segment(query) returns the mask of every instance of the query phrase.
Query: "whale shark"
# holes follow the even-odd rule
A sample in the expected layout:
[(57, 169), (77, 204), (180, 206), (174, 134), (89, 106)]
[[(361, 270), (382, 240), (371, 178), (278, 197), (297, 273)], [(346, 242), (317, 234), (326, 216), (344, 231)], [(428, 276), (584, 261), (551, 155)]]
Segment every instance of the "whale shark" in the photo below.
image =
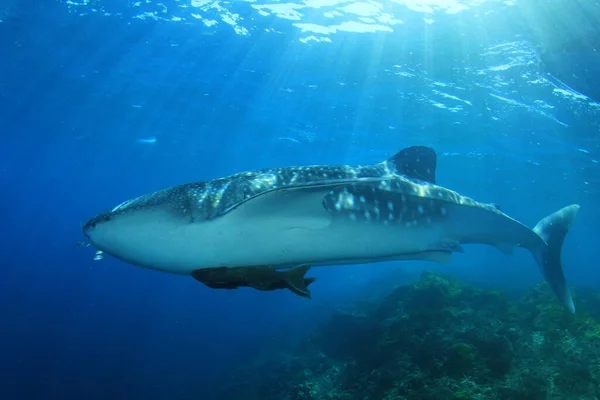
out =
[[(398, 260), (422, 260), (443, 263), (450, 263), (454, 253), (463, 252), (465, 244), (488, 244), (509, 255), (516, 246), (529, 250), (544, 277), (563, 306), (571, 312), (576, 312), (562, 268), (561, 251), (564, 239), (579, 208), (577, 204), (567, 206), (542, 219), (535, 227), (530, 228), (502, 212), (497, 205), (482, 203), (436, 184), (437, 155), (433, 149), (423, 146), (412, 146), (379, 163), (371, 165), (317, 165), (254, 170), (208, 181), (182, 184), (132, 199), (94, 217), (84, 225), (83, 232), (91, 244), (106, 253), (133, 265), (177, 274), (190, 275), (209, 286), (227, 288), (242, 286), (262, 287), (255, 282), (267, 280), (267, 289), (286, 288), (305, 295), (310, 293), (303, 283), (304, 268), (296, 286), (279, 282), (275, 277), (276, 271), (306, 266), (346, 265)], [(226, 268), (240, 268), (239, 273), (228, 272)], [(273, 277), (264, 275), (273, 270)], [(254, 278), (253, 273), (263, 274)]]

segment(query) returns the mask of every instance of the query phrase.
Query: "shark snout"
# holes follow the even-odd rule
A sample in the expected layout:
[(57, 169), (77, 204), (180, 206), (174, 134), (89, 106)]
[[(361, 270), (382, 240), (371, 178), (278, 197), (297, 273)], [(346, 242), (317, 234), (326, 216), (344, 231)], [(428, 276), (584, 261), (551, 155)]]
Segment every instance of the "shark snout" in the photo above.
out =
[(103, 213), (98, 215), (86, 222), (87, 223), (82, 227), (83, 233), (89, 240), (92, 233), (97, 226), (97, 225), (111, 220), (112, 216), (108, 213)]
[(90, 223), (90, 221), (89, 221), (83, 226), (82, 231), (85, 237), (86, 236), (89, 240), (89, 234), (91, 229), (93, 229), (93, 227)]

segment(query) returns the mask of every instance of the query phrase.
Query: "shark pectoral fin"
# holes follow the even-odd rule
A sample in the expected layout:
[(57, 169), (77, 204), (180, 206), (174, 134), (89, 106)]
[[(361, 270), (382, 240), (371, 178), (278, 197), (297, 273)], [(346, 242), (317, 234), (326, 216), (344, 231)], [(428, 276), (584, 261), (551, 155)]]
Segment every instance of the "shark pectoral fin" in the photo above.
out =
[(495, 244), (494, 247), (495, 247), (506, 256), (512, 256), (514, 253), (515, 246), (513, 245), (508, 244), (504, 243), (498, 243), (500, 244)]
[(489, 205), (499, 211), (501, 211), (501, 208), (499, 204), (497, 203), (489, 203)]
[(260, 219), (260, 224), (264, 226), (272, 226), (269, 224), (278, 224), (273, 230), (303, 229), (316, 230), (324, 228), (331, 224), (332, 218), (322, 205), (324, 197), (332, 188), (324, 186), (308, 186), (282, 188), (263, 193), (245, 201), (227, 212), (235, 220), (241, 220)]
[(444, 241), (437, 243), (435, 247), (434, 245), (435, 250), (438, 250), (444, 252), (448, 251), (451, 252), (464, 253), (465, 251), (464, 249), (458, 241), (452, 240), (444, 240)]
[(438, 251), (426, 251), (419, 253), (417, 257), (413, 258), (416, 260), (430, 261), (444, 264), (448, 264), (452, 262), (452, 251), (440, 250)]
[(316, 280), (316, 278), (305, 278), (305, 273), (312, 267), (308, 265), (301, 265), (288, 270), (283, 272), (285, 276), (285, 281), (289, 290), (299, 296), (311, 299), (311, 294), (308, 286)]

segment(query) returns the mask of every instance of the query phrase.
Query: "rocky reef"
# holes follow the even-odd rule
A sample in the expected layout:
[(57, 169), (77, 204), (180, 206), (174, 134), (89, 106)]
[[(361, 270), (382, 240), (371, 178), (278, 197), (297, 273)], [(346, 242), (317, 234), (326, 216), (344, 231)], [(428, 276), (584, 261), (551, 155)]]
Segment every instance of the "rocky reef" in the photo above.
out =
[(420, 399), (427, 400), (490, 399), (532, 400), (561, 399), (600, 399), (600, 294), (590, 289), (574, 291), (578, 314), (572, 315), (558, 303), (546, 284), (539, 284), (520, 300), (509, 300), (500, 292), (481, 289), (463, 284), (452, 278), (424, 272), (415, 284), (398, 287), (377, 304), (360, 304), (338, 311), (310, 337), (293, 347), (266, 354), (252, 364), (239, 368), (219, 395), (221, 399), (302, 400), (375, 399), (379, 400)]

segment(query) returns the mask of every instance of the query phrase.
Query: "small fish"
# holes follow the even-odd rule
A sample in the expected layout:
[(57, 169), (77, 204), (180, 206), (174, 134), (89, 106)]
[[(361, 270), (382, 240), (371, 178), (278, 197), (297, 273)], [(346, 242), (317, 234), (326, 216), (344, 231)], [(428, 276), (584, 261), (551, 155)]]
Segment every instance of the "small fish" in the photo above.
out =
[(149, 137), (147, 138), (140, 138), (136, 140), (138, 143), (143, 144), (154, 144), (157, 142), (157, 138), (155, 137)]
[(99, 261), (104, 259), (104, 252), (100, 250), (97, 250), (93, 259), (95, 261)]
[(308, 266), (298, 266), (287, 270), (280, 271), (276, 270), (271, 267), (238, 267), (230, 268), (226, 267), (199, 269), (192, 272), (192, 277), (211, 288), (220, 289), (235, 289), (239, 287), (251, 287), (259, 290), (268, 291), (280, 289), (288, 289), (300, 297), (312, 298), (308, 286), (315, 281), (315, 278), (305, 278), (305, 274), (311, 268)]

